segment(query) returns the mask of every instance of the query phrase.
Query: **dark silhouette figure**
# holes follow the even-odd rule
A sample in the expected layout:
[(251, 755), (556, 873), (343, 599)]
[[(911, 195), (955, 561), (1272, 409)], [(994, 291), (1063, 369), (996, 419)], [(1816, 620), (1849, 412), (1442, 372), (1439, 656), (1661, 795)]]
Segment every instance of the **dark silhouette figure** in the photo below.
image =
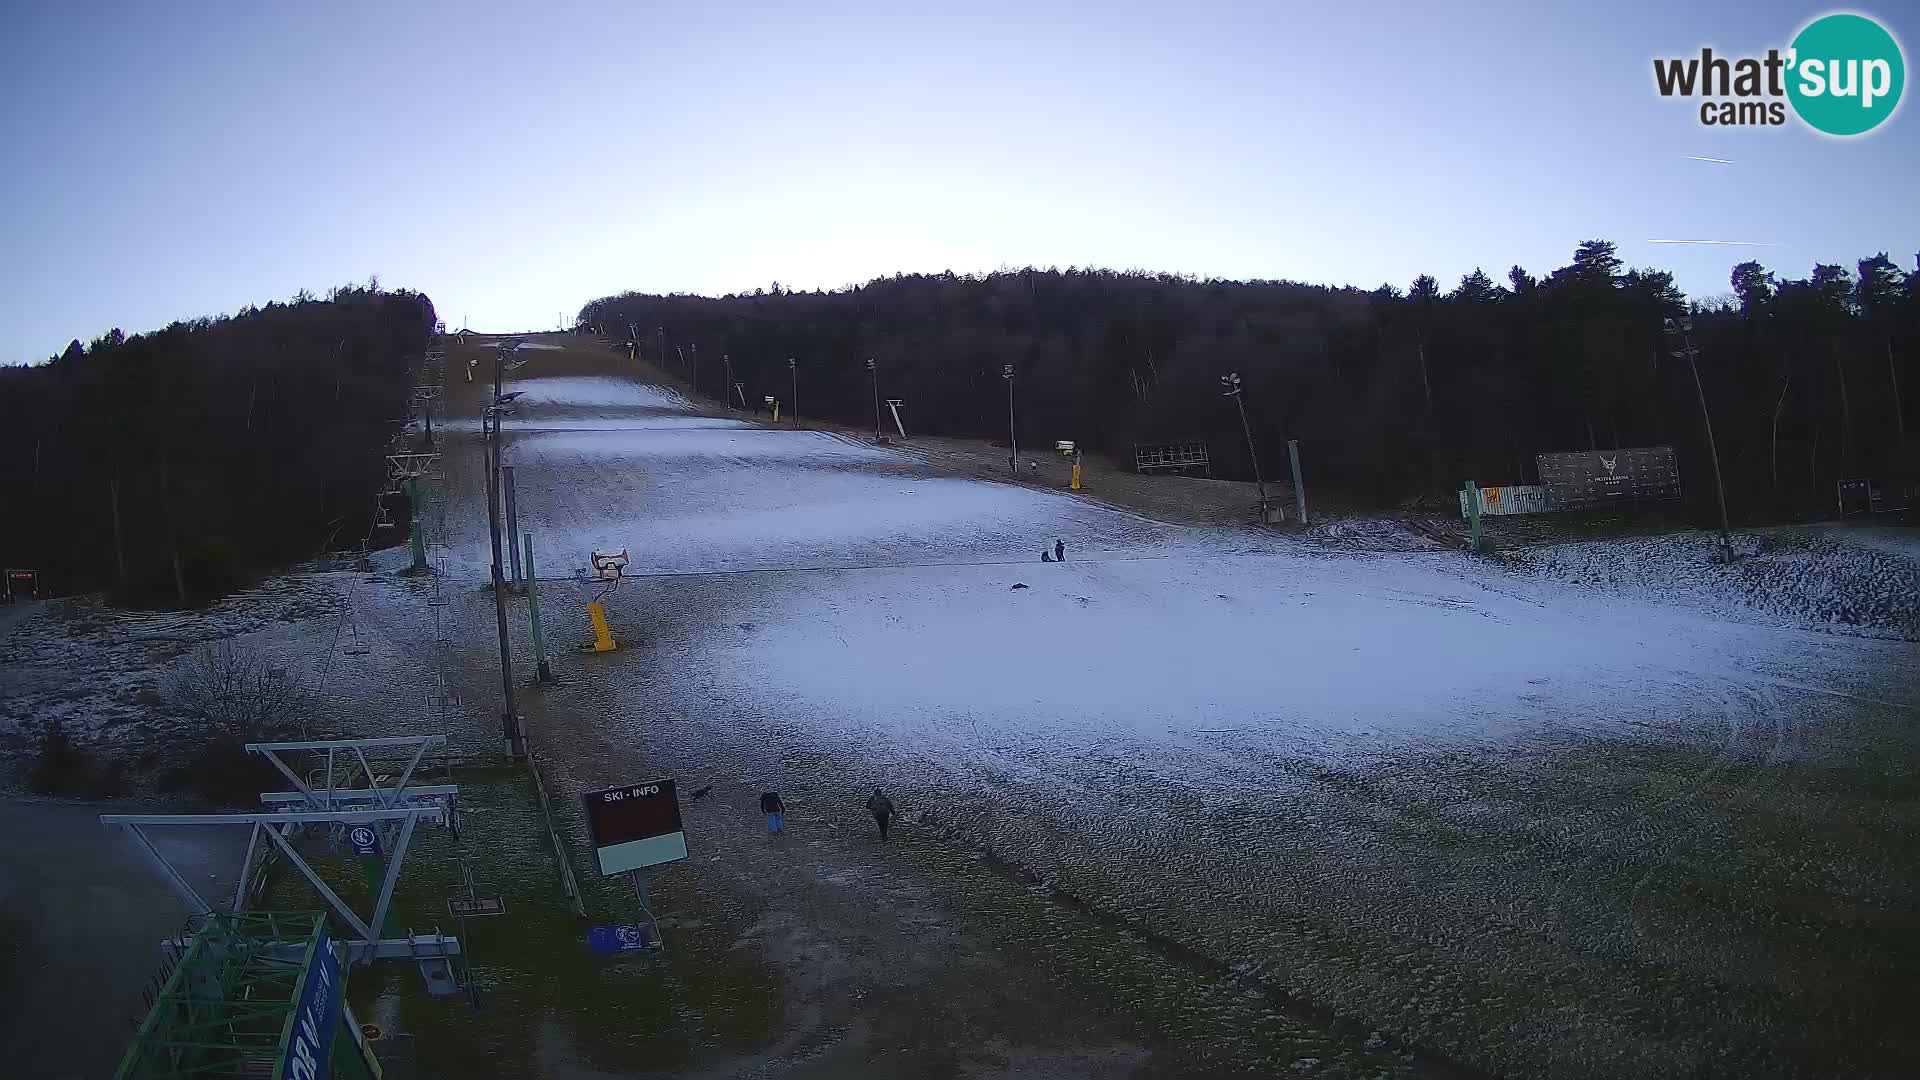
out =
[(877, 786), (867, 802), (867, 808), (873, 816), (879, 831), (880, 838), (883, 842), (888, 840), (890, 821), (894, 813), (893, 801)]
[(1055, 562), (1064, 562), (1064, 542), (1057, 539), (1055, 544), (1053, 553)]
[(769, 834), (780, 834), (784, 827), (784, 805), (777, 792), (767, 791), (761, 797), (760, 803), (762, 812), (766, 815)]
[(1043, 563), (1049, 563), (1053, 561), (1047, 550), (1043, 548), (1042, 557)]

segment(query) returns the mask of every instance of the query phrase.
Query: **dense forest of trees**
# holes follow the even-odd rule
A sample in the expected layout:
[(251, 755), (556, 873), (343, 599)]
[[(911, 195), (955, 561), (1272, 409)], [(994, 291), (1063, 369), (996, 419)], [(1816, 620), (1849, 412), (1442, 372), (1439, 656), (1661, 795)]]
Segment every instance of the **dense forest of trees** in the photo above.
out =
[(0, 531), (0, 558), (6, 565), (39, 569), (51, 590), (62, 593), (115, 585), (127, 602), (160, 607), (200, 602), (231, 587), (244, 569), (315, 556), (332, 536), (355, 542), (368, 530), (376, 495), (385, 483), (383, 452), (394, 418), (406, 415), (410, 386), (437, 320), (430, 299), (416, 292), (380, 290), (376, 282), (333, 290), (324, 301), (305, 295), (226, 317), (175, 323), (156, 332), (126, 337), (117, 329), (84, 346), (77, 340), (43, 365), (0, 368), (0, 459), (6, 462), (6, 528)]
[(1713, 518), (1713, 480), (1693, 377), (1662, 330), (1664, 319), (1688, 314), (1736, 520), (1776, 520), (1832, 508), (1837, 478), (1871, 476), (1893, 491), (1914, 477), (1912, 397), (1920, 392), (1920, 275), (1907, 275), (1882, 253), (1847, 267), (1819, 264), (1805, 280), (1780, 280), (1756, 262), (1733, 267), (1729, 298), (1690, 306), (1664, 271), (1624, 268), (1611, 242), (1583, 242), (1568, 265), (1536, 278), (1516, 265), (1500, 283), (1476, 269), (1448, 291), (1431, 277), (1369, 291), (1273, 281), (1238, 282), (1088, 269), (898, 276), (831, 293), (772, 290), (719, 298), (625, 294), (588, 302), (575, 325), (623, 338), (636, 329), (642, 353), (720, 398), (724, 354), (750, 402), (792, 396), (788, 358), (797, 360), (799, 413), (854, 424), (873, 423), (866, 359), (877, 360), (881, 396), (902, 398), (909, 431), (1006, 437), (1005, 363), (1016, 365), (1020, 443), (1039, 447), (1065, 437), (1125, 457), (1135, 442), (1194, 437), (1209, 441), (1219, 476), (1250, 476), (1236, 412), (1220, 395), (1222, 373), (1241, 372), (1256, 442), (1276, 462), (1285, 438), (1299, 438), (1313, 485), (1383, 502), (1455, 489), (1468, 477), (1485, 484), (1534, 482), (1534, 453), (1670, 443), (1678, 449), (1692, 517)]

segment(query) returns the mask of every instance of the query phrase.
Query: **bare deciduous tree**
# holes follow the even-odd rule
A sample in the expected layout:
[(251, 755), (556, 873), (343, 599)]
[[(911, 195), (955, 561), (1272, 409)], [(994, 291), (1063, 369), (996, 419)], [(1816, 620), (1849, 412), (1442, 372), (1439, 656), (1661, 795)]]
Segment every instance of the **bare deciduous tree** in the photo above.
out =
[(210, 732), (231, 736), (249, 736), (295, 729), (303, 718), (307, 695), (299, 680), (286, 669), (272, 665), (258, 651), (228, 639), (201, 645), (173, 672), (168, 684), (170, 700), (180, 709), (207, 723)]

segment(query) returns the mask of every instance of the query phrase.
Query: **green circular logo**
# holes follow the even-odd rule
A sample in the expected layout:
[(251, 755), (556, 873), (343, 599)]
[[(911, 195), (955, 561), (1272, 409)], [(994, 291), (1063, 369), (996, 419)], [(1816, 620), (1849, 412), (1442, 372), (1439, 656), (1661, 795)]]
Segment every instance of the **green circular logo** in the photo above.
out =
[(1822, 16), (1804, 27), (1791, 43), (1788, 96), (1797, 114), (1814, 129), (1833, 136), (1855, 136), (1871, 130), (1893, 115), (1904, 88), (1904, 59), (1894, 37), (1871, 18), (1845, 13)]

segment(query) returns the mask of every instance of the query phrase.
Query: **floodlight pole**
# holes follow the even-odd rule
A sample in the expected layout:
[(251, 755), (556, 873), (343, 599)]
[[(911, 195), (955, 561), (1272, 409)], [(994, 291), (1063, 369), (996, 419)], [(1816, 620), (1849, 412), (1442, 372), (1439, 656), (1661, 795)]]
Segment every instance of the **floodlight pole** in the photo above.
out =
[(1255, 473), (1261, 524), (1266, 524), (1268, 516), (1268, 502), (1249, 421), (1244, 406), (1241, 377), (1237, 372), (1231, 372), (1221, 377), (1221, 384), (1227, 388), (1223, 396), (1233, 397), (1238, 407), (1252, 467)]
[(869, 357), (866, 361), (866, 366), (870, 376), (874, 404), (875, 438), (876, 443), (883, 441), (880, 405), (877, 384), (877, 364), (874, 358)]
[(1297, 523), (1302, 526), (1307, 525), (1307, 504), (1297, 439), (1288, 439), (1288, 445), (1292, 476), (1296, 495)]
[(723, 353), (723, 363), (725, 382), (723, 388), (723, 404), (730, 413), (733, 409), (732, 398), (734, 385), (731, 370), (730, 354)]
[(1015, 433), (1015, 416), (1014, 385), (1015, 369), (1013, 364), (1004, 364), (1002, 374), (1007, 386), (1008, 398), (1009, 432), (1010, 453), (1009, 462), (1010, 469), (1017, 479), (1018, 473), (1017, 456), (1017, 437)]
[(1671, 338), (1677, 338), (1682, 344), (1681, 349), (1670, 351), (1671, 356), (1687, 359), (1695, 388), (1709, 445), (1710, 457), (1714, 471), (1720, 521), (1721, 560), (1730, 563), (1734, 557), (1724, 486), (1710, 414), (1696, 363), (1698, 351), (1691, 341), (1692, 318), (1683, 318), (1676, 324), (1671, 318), (1665, 321), (1664, 332)]
[(486, 409), (492, 420), (491, 446), (486, 449), (490, 455), (488, 473), (488, 501), (492, 562), (491, 568), (504, 699), (502, 726), (508, 755), (516, 761), (525, 759), (525, 754), (515, 701), (507, 618), (507, 604), (503, 560), (500, 513), (501, 395), (505, 349), (496, 351), (493, 403)]
[(797, 406), (797, 363), (795, 358), (790, 357), (787, 361), (792, 381), (792, 396), (789, 403), (790, 422), (797, 428), (799, 424), (799, 416)]

